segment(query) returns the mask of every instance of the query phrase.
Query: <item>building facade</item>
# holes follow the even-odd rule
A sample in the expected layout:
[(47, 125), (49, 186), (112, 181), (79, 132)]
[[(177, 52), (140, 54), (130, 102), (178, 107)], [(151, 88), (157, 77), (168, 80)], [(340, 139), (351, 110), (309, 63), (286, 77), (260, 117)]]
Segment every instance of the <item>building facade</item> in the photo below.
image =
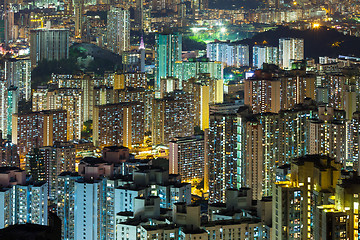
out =
[(30, 223), (34, 224), (47, 225), (48, 223), (48, 201), (47, 203), (48, 188), (47, 183), (41, 182), (34, 183), (26, 180), (26, 172), (16, 167), (0, 167), (0, 229), (4, 228), (10, 225)]
[(111, 7), (108, 13), (107, 28), (107, 48), (115, 53), (120, 54), (125, 51), (130, 51), (130, 14), (129, 10), (124, 9), (116, 7)]
[(182, 35), (178, 33), (171, 34), (156, 34), (155, 39), (155, 90), (160, 90), (160, 79), (165, 78), (169, 76), (174, 76), (175, 64), (176, 61), (181, 61), (182, 59), (181, 52), (182, 54)]
[(66, 59), (69, 57), (69, 31), (65, 29), (57, 29), (42, 28), (38, 29), (30, 30), (30, 53), (31, 67), (35, 68), (39, 62), (46, 60), (48, 61)]

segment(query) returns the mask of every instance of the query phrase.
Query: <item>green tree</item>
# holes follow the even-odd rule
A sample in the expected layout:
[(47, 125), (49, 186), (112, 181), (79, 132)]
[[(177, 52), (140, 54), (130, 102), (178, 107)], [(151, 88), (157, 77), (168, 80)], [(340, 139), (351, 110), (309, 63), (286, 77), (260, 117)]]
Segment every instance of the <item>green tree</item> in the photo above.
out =
[(85, 122), (84, 123), (83, 128), (81, 132), (81, 137), (84, 139), (88, 139), (92, 137), (93, 131), (92, 124), (92, 120), (90, 120)]

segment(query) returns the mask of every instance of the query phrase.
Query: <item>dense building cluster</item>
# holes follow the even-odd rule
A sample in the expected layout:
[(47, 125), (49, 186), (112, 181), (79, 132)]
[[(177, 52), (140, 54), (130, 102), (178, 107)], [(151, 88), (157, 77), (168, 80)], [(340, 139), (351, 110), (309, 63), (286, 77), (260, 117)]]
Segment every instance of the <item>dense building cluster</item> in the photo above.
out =
[[(179, 239), (183, 240), (254, 239), (315, 239), (359, 239), (360, 147), (360, 56), (349, 56), (346, 44), (352, 43), (357, 53), (359, 3), (355, 1), (241, 1), (193, 0), (189, 1), (141, 0), (132, 1), (102, 0), (22, 1), (6, 0), (0, 3), (0, 239), (37, 238), (72, 240)], [(325, 32), (346, 34), (335, 39), (322, 39), (321, 33)], [(324, 40), (324, 49), (316, 51), (311, 40), (318, 43)]]

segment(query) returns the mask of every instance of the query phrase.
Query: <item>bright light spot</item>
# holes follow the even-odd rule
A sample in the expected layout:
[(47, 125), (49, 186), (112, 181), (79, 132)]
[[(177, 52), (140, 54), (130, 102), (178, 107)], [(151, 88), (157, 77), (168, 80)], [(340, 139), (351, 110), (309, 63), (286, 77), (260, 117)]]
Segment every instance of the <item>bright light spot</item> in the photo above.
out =
[(202, 30), (208, 30), (208, 28), (204, 27), (194, 27), (190, 29), (194, 32), (192, 33), (196, 33)]
[(195, 33), (199, 32), (198, 31), (198, 28), (191, 28), (191, 30)]
[(314, 23), (313, 26), (314, 29), (316, 29), (320, 28), (320, 24), (318, 23)]
[(232, 79), (233, 77), (232, 73), (231, 75), (230, 73), (229, 78)]
[(223, 33), (227, 32), (226, 31), (226, 28), (223, 27), (219, 30)]
[(292, 3), (295, 5), (297, 5), (297, 2), (295, 1)]

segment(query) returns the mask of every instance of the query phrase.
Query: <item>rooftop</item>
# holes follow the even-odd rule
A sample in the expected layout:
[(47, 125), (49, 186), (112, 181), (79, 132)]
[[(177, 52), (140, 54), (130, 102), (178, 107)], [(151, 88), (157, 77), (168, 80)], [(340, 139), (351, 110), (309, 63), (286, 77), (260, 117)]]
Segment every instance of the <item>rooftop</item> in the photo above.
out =
[(219, 225), (229, 225), (246, 224), (255, 224), (260, 222), (262, 220), (255, 218), (241, 218), (243, 219), (238, 219), (224, 220), (214, 221), (208, 222), (201, 226), (206, 227), (211, 227)]
[(17, 167), (11, 167), (5, 166), (7, 167), (0, 167), (0, 174), (7, 173), (11, 171), (14, 171), (20, 172), (24, 171)]
[(316, 155), (307, 155), (297, 158), (294, 159), (292, 163), (296, 165), (301, 166), (305, 164), (307, 162), (313, 162), (315, 167), (322, 170), (330, 168), (334, 168), (333, 167), (331, 164), (332, 160), (333, 161), (337, 164), (341, 165), (340, 163), (335, 160), (335, 159), (328, 156), (315, 154)]
[(80, 163), (86, 163), (90, 165), (95, 165), (104, 163), (108, 163), (101, 158), (91, 157), (86, 157), (82, 159)]

